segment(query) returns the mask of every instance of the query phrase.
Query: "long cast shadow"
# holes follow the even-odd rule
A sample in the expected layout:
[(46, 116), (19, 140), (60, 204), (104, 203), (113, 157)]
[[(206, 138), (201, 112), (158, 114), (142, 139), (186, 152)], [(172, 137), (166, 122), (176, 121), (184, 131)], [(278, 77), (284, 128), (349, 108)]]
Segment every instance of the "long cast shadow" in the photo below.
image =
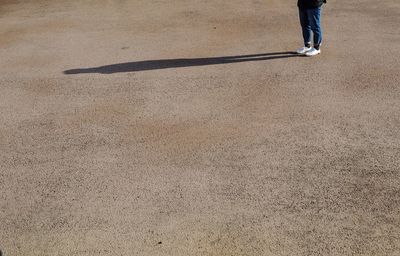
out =
[(292, 52), (274, 52), (272, 53), (265, 53), (248, 55), (226, 56), (221, 57), (199, 58), (164, 59), (156, 60), (151, 60), (131, 62), (114, 64), (96, 67), (65, 70), (64, 74), (70, 75), (74, 74), (93, 73), (109, 74), (125, 72), (132, 72), (163, 69), (198, 66), (224, 64), (244, 62), (269, 60), (302, 56)]

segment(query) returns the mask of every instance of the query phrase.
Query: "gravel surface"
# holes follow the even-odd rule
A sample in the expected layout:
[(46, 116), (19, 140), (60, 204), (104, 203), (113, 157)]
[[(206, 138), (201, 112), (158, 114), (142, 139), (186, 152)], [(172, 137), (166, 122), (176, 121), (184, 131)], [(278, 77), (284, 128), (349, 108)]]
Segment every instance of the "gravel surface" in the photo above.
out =
[(2, 0), (0, 5), (0, 249), (4, 256), (25, 255), (119, 255), (162, 256), (213, 255), (296, 256), (357, 255), (400, 256), (400, 2), (396, 0), (369, 0), (331, 1), (323, 8), (324, 42), (321, 55), (314, 58), (301, 57), (292, 53), (302, 42), (295, 0), (210, 1), (180, 0), (161, 1), (129, 0), (30, 0), (20, 1)]

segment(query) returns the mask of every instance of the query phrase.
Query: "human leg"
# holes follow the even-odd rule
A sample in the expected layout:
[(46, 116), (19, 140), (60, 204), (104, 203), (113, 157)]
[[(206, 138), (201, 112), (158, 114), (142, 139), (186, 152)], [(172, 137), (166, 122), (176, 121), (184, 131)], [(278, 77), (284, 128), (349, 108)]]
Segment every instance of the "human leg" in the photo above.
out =
[(310, 20), (308, 16), (308, 12), (307, 9), (299, 8), (299, 12), (300, 24), (302, 28), (302, 33), (304, 41), (304, 46), (309, 48), (310, 46), (311, 48), (311, 27)]
[(318, 8), (308, 9), (307, 12), (308, 21), (310, 25), (310, 27), (313, 33), (314, 48), (318, 50), (319, 50), (320, 46), (322, 42), (322, 37), (321, 18), (321, 7)]

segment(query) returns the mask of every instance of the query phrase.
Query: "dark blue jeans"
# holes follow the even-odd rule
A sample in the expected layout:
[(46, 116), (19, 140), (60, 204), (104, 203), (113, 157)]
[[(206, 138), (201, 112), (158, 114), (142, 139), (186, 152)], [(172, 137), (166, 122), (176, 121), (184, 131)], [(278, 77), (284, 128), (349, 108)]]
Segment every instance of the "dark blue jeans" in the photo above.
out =
[(312, 33), (313, 35), (313, 43), (315, 48), (319, 50), (322, 40), (321, 17), (321, 7), (318, 8), (308, 9), (299, 8), (299, 14), (302, 30), (304, 41), (304, 46), (309, 47), (313, 44), (311, 43), (312, 37)]

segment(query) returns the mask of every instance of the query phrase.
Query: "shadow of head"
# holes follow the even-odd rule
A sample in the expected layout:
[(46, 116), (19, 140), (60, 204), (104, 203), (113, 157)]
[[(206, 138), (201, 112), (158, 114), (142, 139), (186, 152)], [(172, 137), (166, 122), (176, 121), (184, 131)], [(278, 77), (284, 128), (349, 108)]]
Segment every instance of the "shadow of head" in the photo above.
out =
[(288, 58), (302, 56), (292, 52), (276, 52), (272, 53), (267, 53), (247, 55), (227, 56), (206, 58), (172, 59), (150, 60), (133, 62), (121, 63), (96, 67), (65, 70), (64, 74), (68, 75), (88, 73), (92, 73), (109, 74), (127, 72), (133, 72), (162, 69), (186, 67), (200, 66), (224, 64), (244, 62), (254, 61), (258, 61)]

